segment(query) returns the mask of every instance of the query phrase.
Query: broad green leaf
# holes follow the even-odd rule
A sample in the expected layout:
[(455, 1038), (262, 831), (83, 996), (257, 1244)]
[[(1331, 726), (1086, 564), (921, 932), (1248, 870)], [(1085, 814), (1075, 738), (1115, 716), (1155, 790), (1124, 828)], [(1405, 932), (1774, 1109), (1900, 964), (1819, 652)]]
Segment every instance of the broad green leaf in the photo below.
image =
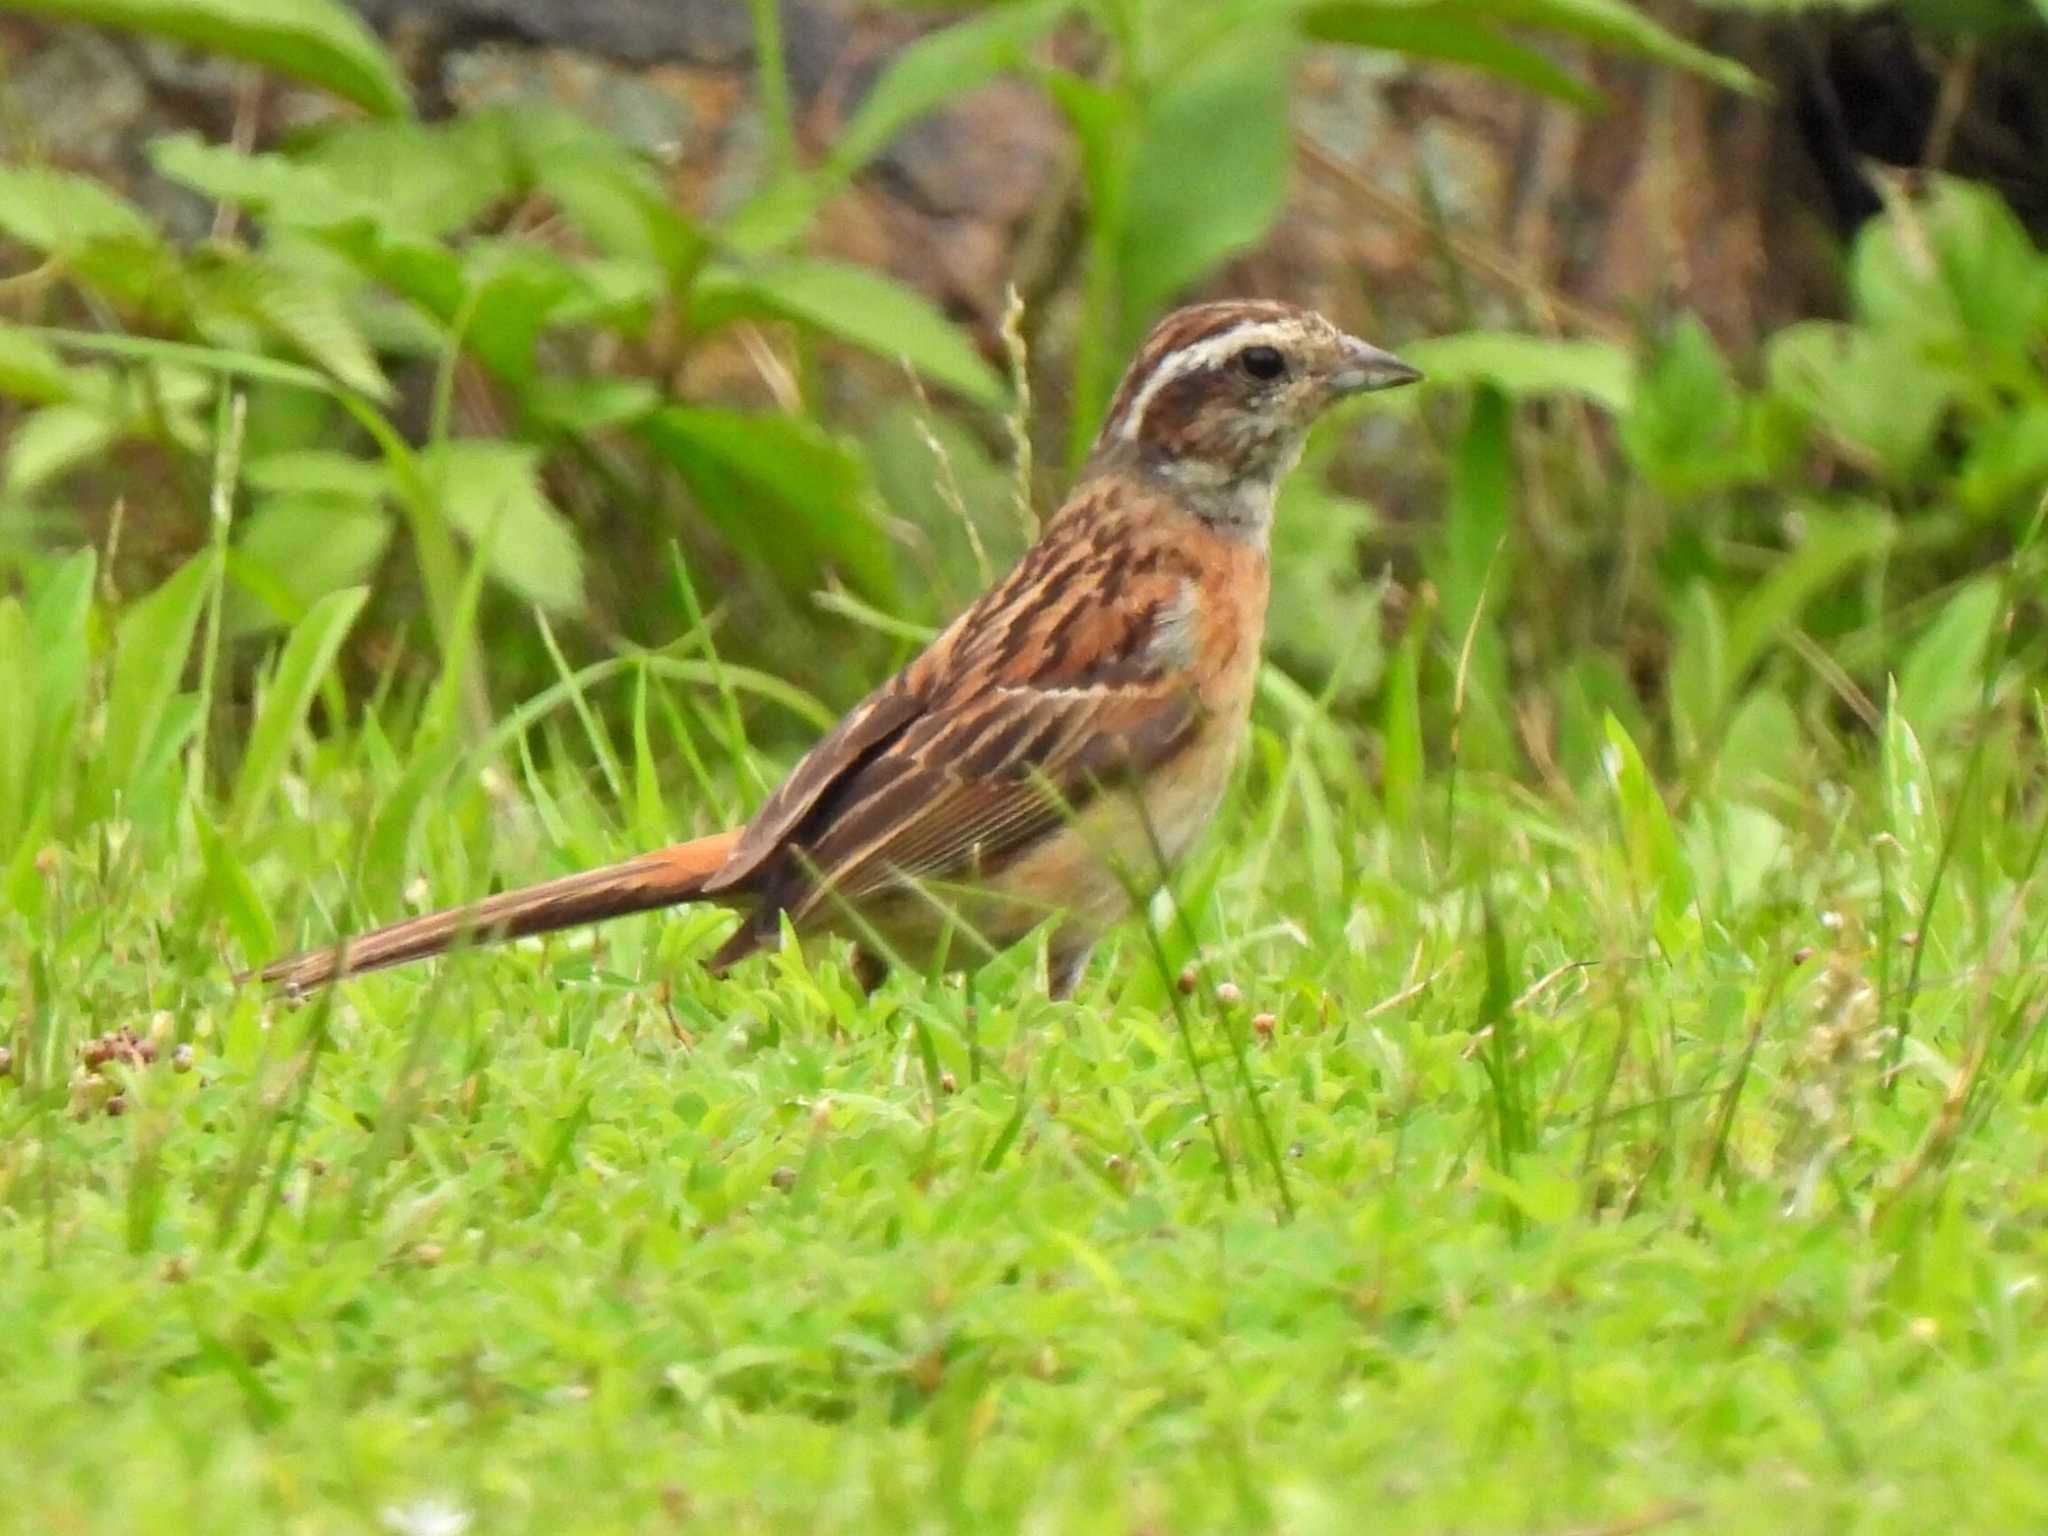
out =
[(1388, 824), (1408, 834), (1419, 835), (1425, 765), (1421, 711), (1421, 665), (1433, 616), (1418, 603), (1390, 666), (1382, 703), (1382, 791)]
[(821, 209), (840, 188), (840, 182), (819, 172), (785, 168), (773, 173), (751, 197), (722, 222), (718, 231), (722, 245), (735, 252), (750, 255), (765, 255), (785, 248), (797, 241)]
[(1465, 667), (1464, 717), (1461, 730), (1461, 756), (1466, 763), (1491, 768), (1512, 762), (1514, 750), (1509, 710), (1507, 656), (1499, 618), (1512, 583), (1515, 560), (1512, 517), (1514, 502), (1513, 418), (1506, 396), (1484, 385), (1473, 396), (1467, 427), (1458, 445), (1452, 471), (1441, 555), (1430, 564), (1442, 598), (1440, 629), (1453, 665)]
[(1283, 480), (1270, 538), (1269, 561), (1271, 576), (1267, 621), (1267, 651), (1318, 692), (1334, 686), (1357, 702), (1364, 697), (1384, 666), (1379, 610), (1383, 592), (1364, 576), (1359, 551), (1382, 521), (1370, 502), (1335, 489), (1326, 470), (1347, 435), (1340, 429), (1316, 433), (1299, 468)]
[(1694, 895), (1691, 867), (1681, 848), (1661, 794), (1635, 744), (1618, 719), (1609, 714), (1604, 722), (1609, 751), (1608, 770), (1616, 792), (1625, 852), (1637, 887), (1653, 899), (1653, 919), (1660, 943), (1671, 953), (1679, 949), (1691, 929), (1687, 921)]
[(1567, 1221), (1578, 1211), (1582, 1202), (1580, 1183), (1566, 1169), (1518, 1167), (1513, 1176), (1489, 1165), (1474, 1169), (1474, 1182), (1503, 1196), (1524, 1216), (1539, 1225), (1554, 1226)]
[(38, 165), (0, 165), (0, 234), (54, 259), (73, 280), (129, 310), (168, 323), (183, 316), (186, 305), (180, 258), (142, 211), (93, 178)]
[(1467, 331), (1405, 343), (1400, 348), (1403, 358), (1422, 370), (1431, 385), (1465, 386), (1488, 383), (1514, 399), (1575, 394), (1617, 413), (1627, 410), (1635, 392), (1635, 361), (1626, 348), (1601, 340), (1550, 338), (1513, 332)]
[(390, 544), (393, 515), (375, 500), (307, 492), (261, 495), (253, 512), (238, 522), (228, 569), (235, 586), (227, 613), (228, 628), (236, 635), (297, 624), (322, 597), (369, 579)]
[(6, 446), (2, 484), (12, 495), (30, 495), (103, 451), (121, 436), (120, 424), (105, 410), (73, 405), (51, 405), (30, 414), (19, 422)]
[(96, 552), (89, 548), (77, 550), (50, 571), (29, 605), (30, 640), (35, 660), (37, 734), (31, 769), (46, 795), (65, 771), (76, 726), (86, 707), (92, 674), (90, 641), (93, 588), (98, 569)]
[(110, 795), (132, 795), (139, 791), (146, 767), (158, 754), (159, 742), (172, 733), (166, 730), (190, 654), (194, 634), (208, 588), (209, 558), (203, 553), (191, 559), (157, 589), (131, 607), (116, 630), (106, 710), (106, 728), (99, 767), (103, 789)]
[(1629, 457), (1659, 491), (1679, 499), (1726, 487), (1749, 477), (1750, 466), (1743, 453), (1743, 408), (1726, 365), (1708, 330), (1695, 316), (1687, 315), (1679, 322), (1642, 371), (1631, 407), (1621, 423), (1620, 440)]
[(146, 150), (157, 172), (212, 200), (243, 205), (260, 214), (272, 225), (320, 230), (352, 222), (383, 223), (390, 201), (347, 186), (321, 166), (277, 153), (246, 153), (230, 146), (209, 143), (191, 132), (177, 132), (152, 141)]
[(1731, 793), (1769, 793), (1782, 796), (1789, 786), (1802, 782), (1799, 776), (1807, 736), (1782, 692), (1765, 687), (1753, 687), (1734, 707), (1719, 742), (1717, 781)]
[(461, 327), (461, 342), (500, 378), (522, 386), (536, 375), (538, 339), (550, 327), (592, 317), (607, 307), (593, 289), (587, 271), (568, 259), (529, 241), (504, 240), (474, 243), (462, 256), (460, 270), (464, 291), (454, 310), (439, 312), (444, 322)]
[(522, 173), (554, 202), (596, 247), (612, 256), (640, 262), (661, 273), (667, 284), (684, 285), (706, 247), (705, 237), (675, 206), (658, 173), (613, 137), (566, 112), (520, 113), (505, 119), (505, 137)]
[(584, 597), (582, 554), (571, 525), (547, 498), (539, 482), (539, 452), (524, 445), (492, 439), (460, 439), (435, 444), (420, 454), (419, 463), (433, 497), (455, 527), (484, 553), (490, 575), (528, 601), (555, 612), (580, 610)]
[(411, 110), (401, 74), (366, 24), (338, 0), (0, 0), (0, 10), (143, 32), (242, 59), (320, 87), (381, 116), (402, 116)]
[(1703, 4), (1711, 9), (1769, 14), (1797, 13), (1824, 8), (1850, 13), (1869, 10), (1893, 4), (1897, 0), (1703, 0)]
[(1666, 685), (1678, 752), (1687, 759), (1714, 746), (1714, 734), (1729, 693), (1727, 629), (1716, 596), (1710, 583), (1699, 579), (1689, 585), (1677, 603), (1675, 649)]
[(1703, 889), (1717, 892), (1719, 904), (1732, 913), (1753, 909), (1772, 870), (1782, 862), (1791, 839), (1782, 824), (1766, 810), (1733, 799), (1720, 799), (1707, 802), (1697, 810), (1684, 841), (1690, 863), (1699, 873)]
[(0, 674), (9, 680), (0, 690), (0, 860), (10, 855), (29, 818), (33, 757), (37, 739), (37, 669), (28, 616), (17, 598), (0, 596)]
[(1895, 526), (1883, 515), (1813, 506), (1807, 509), (1808, 530), (1802, 543), (1779, 563), (1738, 603), (1729, 618), (1725, 677), (1728, 688), (1738, 688), (1749, 670), (1795, 621), (1811, 599), (1853, 567), (1888, 547), (1895, 537)]
[(67, 365), (55, 349), (40, 337), (0, 321), (0, 393), (37, 404), (75, 403), (86, 397), (96, 397), (104, 393), (102, 380), (95, 374)]
[[(986, 582), (989, 573), (975, 553), (973, 538), (951, 499), (956, 493), (983, 545), (983, 557), (1001, 566), (1021, 550), (1024, 529), (1014, 510), (1016, 479), (990, 452), (987, 436), (976, 433), (965, 419), (921, 409), (914, 399), (899, 393), (862, 435), (862, 444), (880, 502), (894, 518), (905, 520), (930, 541), (939, 577), (916, 611), (919, 616), (931, 616), (930, 604), (945, 604), (944, 592), (970, 591)], [(884, 614), (868, 608), (864, 621), (887, 630), (899, 625), (912, 614)]]
[(1148, 105), (1138, 129), (1131, 160), (1119, 266), (1125, 345), (1132, 346), (1162, 308), (1224, 261), (1262, 240), (1285, 204), (1293, 149), (1287, 100), (1292, 43), (1283, 32), (1259, 29), (1222, 47), (1175, 78)]
[(697, 288), (695, 316), (708, 329), (741, 315), (770, 313), (839, 337), (892, 360), (900, 358), (931, 379), (983, 405), (1001, 407), (1009, 393), (1001, 376), (984, 360), (964, 335), (918, 293), (873, 268), (806, 258), (743, 271), (725, 270), (704, 273)]
[(1081, 168), (1088, 201), (1087, 244), (1081, 315), (1077, 329), (1072, 381), (1072, 412), (1068, 425), (1069, 460), (1078, 467), (1097, 430), (1129, 350), (1123, 338), (1133, 319), (1120, 314), (1124, 286), (1120, 275), (1128, 216), (1130, 168), (1141, 119), (1129, 93), (1113, 91), (1070, 72), (1053, 70), (1043, 76), (1043, 87), (1065, 116), (1081, 153)]
[(1451, 5), (1378, 4), (1368, 0), (1343, 0), (1308, 10), (1302, 22), (1310, 38), (1467, 66), (1499, 77), (1586, 110), (1602, 107), (1604, 98), (1536, 49), (1513, 41), (1478, 19)]
[(294, 736), (304, 723), (314, 697), (368, 597), (368, 588), (354, 587), (331, 593), (319, 600), (293, 630), (267, 686), (251, 730), (232, 798), (232, 820), (245, 834), (282, 771)]
[(1547, 29), (1578, 37), (1602, 46), (1638, 53), (1654, 61), (1694, 73), (1731, 89), (1749, 91), (1760, 89), (1756, 77), (1738, 63), (1684, 41), (1661, 25), (1645, 8), (1631, 0), (1449, 0), (1447, 9), (1497, 22)]
[(531, 423), (569, 435), (585, 435), (632, 426), (662, 406), (663, 391), (644, 378), (599, 376), (559, 376), (540, 373), (526, 386), (523, 402)]
[(325, 449), (299, 449), (252, 456), (243, 465), (242, 481), (250, 490), (270, 494), (328, 498), (374, 504), (389, 494), (389, 470), (382, 462)]
[[(1997, 40), (2003, 36), (2028, 31), (2030, 19), (2021, 12), (2029, 0), (1896, 0), (1896, 8), (1917, 31), (1946, 46), (1982, 40)], [(2048, 4), (2048, 0), (2031, 0), (2035, 10)]]
[(1851, 253), (1850, 280), (1858, 317), (1877, 329), (1927, 342), (1968, 343), (1968, 350), (1951, 357), (1966, 368), (1999, 357), (2001, 367), (2026, 372), (2044, 297), (2048, 295), (2048, 262), (2006, 202), (1990, 188), (1943, 176), (1930, 179), (1926, 195), (1895, 201), (1884, 217), (1869, 222), (1859, 234)]
[(1609, 755), (1605, 727), (1606, 716), (1613, 714), (1635, 738), (1643, 736), (1652, 728), (1633, 681), (1610, 652), (1587, 648), (1572, 659), (1562, 678), (1558, 693), (1556, 752), (1558, 762), (1573, 784), (1585, 784), (1604, 778)]
[(1997, 582), (1987, 578), (1970, 582), (1953, 595), (1908, 654), (1898, 678), (1896, 707), (1922, 743), (1939, 742), (1944, 733), (1971, 710), (1981, 696), (1983, 663), (1999, 615), (2000, 593)]
[(388, 402), (392, 392), (341, 292), (318, 276), (262, 254), (210, 263), (194, 273), (195, 321), (203, 337), (219, 345), (255, 351), (279, 345), (371, 399)]
[(2048, 487), (2048, 397), (2028, 405), (2003, 409), (1980, 425), (1972, 436), (1956, 487), (1955, 496), (1970, 512), (1984, 518), (2015, 511), (2029, 517)]
[(244, 865), (206, 814), (200, 810), (192, 818), (207, 873), (207, 897), (212, 907), (219, 912), (250, 963), (260, 963), (279, 952), (276, 929)]
[(1952, 375), (1929, 368), (1919, 347), (1907, 335), (1821, 321), (1797, 323), (1777, 333), (1767, 344), (1767, 372), (1773, 390), (1845, 446), (1895, 476), (1906, 476), (1923, 461), (1955, 392)]
[(66, 256), (94, 244), (119, 243), (152, 249), (164, 243), (147, 215), (94, 178), (41, 165), (0, 165), (0, 234), (48, 255)]
[(655, 414), (638, 428), (645, 440), (683, 475), (698, 506), (733, 545), (760, 560), (791, 588), (815, 583), (822, 567), (837, 567), (855, 589), (872, 598), (886, 595), (893, 587), (893, 570), (871, 510), (871, 490), (861, 457), (806, 421), (792, 417), (749, 414), (715, 408), (671, 407)]
[(933, 31), (896, 54), (866, 94), (831, 150), (828, 164), (837, 175), (850, 175), (884, 149), (910, 123), (946, 102), (1027, 61), (1030, 49), (1049, 33), (1073, 7), (1073, 0), (1028, 0), (1024, 3), (992, 6), (970, 19)]
[(1942, 830), (1933, 777), (1919, 737), (1899, 705), (1895, 684), (1888, 699), (1883, 741), (1882, 760), (1887, 818), (1890, 832), (1905, 854), (1912, 901), (1917, 901), (1938, 860)]
[(522, 190), (518, 162), (505, 125), (505, 114), (482, 113), (427, 125), (406, 119), (346, 124), (323, 134), (295, 159), (326, 174), (349, 198), (367, 200), (381, 207), (380, 228), (417, 239), (450, 238), (472, 226), (489, 209)]

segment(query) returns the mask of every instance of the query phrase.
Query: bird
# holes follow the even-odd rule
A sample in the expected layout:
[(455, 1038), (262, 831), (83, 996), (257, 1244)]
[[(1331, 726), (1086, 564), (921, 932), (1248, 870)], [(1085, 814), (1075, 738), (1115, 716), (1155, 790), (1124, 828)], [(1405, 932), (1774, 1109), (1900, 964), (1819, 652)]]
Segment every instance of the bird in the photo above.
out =
[(269, 963), (253, 974), (291, 993), (474, 944), (527, 936), (684, 903), (711, 902), (737, 911), (740, 923), (707, 963), (714, 974), (780, 941), (783, 928), (851, 939), (856, 973), (871, 991), (892, 963), (959, 969), (958, 955), (978, 939), (992, 954), (1046, 927), (1046, 987), (1055, 998), (1073, 993), (1098, 937), (1161, 883), (1214, 817), (1247, 731), (1269, 592), (1268, 545), (1279, 482), (1298, 462), (1309, 428), (1338, 399), (1418, 381), (1419, 370), (1301, 306), (1242, 298), (1177, 308), (1151, 328), (1122, 378), (1068, 498), (1013, 567), (815, 744), (743, 825), (608, 865), (411, 919)]

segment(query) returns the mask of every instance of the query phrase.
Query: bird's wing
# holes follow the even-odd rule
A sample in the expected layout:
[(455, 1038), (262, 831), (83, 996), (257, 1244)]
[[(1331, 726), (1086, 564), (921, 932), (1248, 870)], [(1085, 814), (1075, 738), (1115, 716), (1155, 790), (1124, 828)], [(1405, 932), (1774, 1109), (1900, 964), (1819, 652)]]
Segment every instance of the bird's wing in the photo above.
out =
[(1071, 507), (1013, 571), (813, 750), (756, 816), (712, 890), (752, 877), (767, 897), (766, 909), (802, 910), (829, 892), (848, 900), (900, 879), (941, 879), (983, 868), (1038, 837), (1109, 786), (1143, 772), (1179, 748), (1198, 724), (1201, 708), (1191, 681), (1196, 569), (1171, 539), (1134, 533), (1130, 509), (1084, 501)]
[(1199, 706), (1191, 688), (1165, 683), (1094, 688), (998, 689), (964, 708), (931, 713), (849, 785), (845, 806), (823, 834), (798, 851), (813, 875), (803, 906), (828, 897), (854, 901), (903, 880), (944, 880), (989, 871), (1069, 818), (1099, 794), (1135, 779), (1183, 745), (1198, 723)]

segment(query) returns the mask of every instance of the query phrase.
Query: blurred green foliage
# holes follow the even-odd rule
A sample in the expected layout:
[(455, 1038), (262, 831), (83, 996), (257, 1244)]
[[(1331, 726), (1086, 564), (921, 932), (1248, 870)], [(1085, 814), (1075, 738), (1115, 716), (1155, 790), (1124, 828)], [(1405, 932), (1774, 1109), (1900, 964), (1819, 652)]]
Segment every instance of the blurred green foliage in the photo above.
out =
[[(680, 581), (766, 617), (726, 648), (779, 670), (813, 655), (813, 591), (875, 630), (863, 677), (965, 596), (965, 552), (1015, 547), (1001, 446), (1014, 383), (923, 297), (877, 271), (823, 258), (809, 244), (819, 210), (919, 115), (1002, 73), (1034, 81), (1067, 120), (1085, 184), (1084, 266), (1063, 441), (1069, 466), (1084, 449), (1118, 370), (1147, 323), (1272, 228), (1289, 176), (1288, 72), (1304, 47), (1368, 48), (1454, 62), (1581, 107), (1599, 103), (1554, 42), (1627, 50), (1741, 90), (1748, 77), (1616, 0), (1306, 0), (1171, 7), (1120, 0), (1017, 0), (939, 27), (894, 57), (822, 155), (800, 158), (787, 122), (771, 123), (772, 164), (753, 197), (712, 228), (670, 205), (657, 167), (569, 115), (529, 107), (421, 123), (379, 42), (331, 0), (8, 0), (0, 8), (138, 29), (216, 49), (330, 91), (361, 109), (256, 154), (177, 133), (149, 147), (153, 170), (221, 209), (214, 239), (180, 244), (107, 185), (41, 164), (0, 165), (0, 235), (29, 257), (0, 326), (0, 390), (14, 405), (0, 485), (0, 562), (44, 573), (104, 519), (86, 494), (139, 504), (133, 464), (146, 466), (154, 580), (189, 555), (216, 572), (209, 599), (233, 698), (276, 643), (313, 622), (357, 690), (420, 689), (474, 648), (493, 663), (462, 686), (528, 695), (558, 674), (554, 620), (572, 661), (678, 633)], [(1773, 336), (1756, 368), (1729, 362), (1690, 318), (1636, 344), (1472, 331), (1413, 347), (1433, 381), (1418, 405), (1441, 442), (1441, 521), (1400, 564), (1427, 608), (1420, 728), (1483, 768), (1523, 761), (1522, 693), (1546, 696), (1548, 749), (1575, 780), (1603, 759), (1605, 716), (1667, 724), (1672, 766), (1693, 780), (1734, 740), (1770, 755), (1796, 715), (1879, 698), (1899, 647), (1923, 635), (1971, 642), (1988, 622), (1977, 569), (2004, 550), (2048, 483), (2048, 262), (1989, 192), (1940, 180), (1867, 227), (1848, 256), (1849, 316)], [(1276, 560), (1275, 653), (1300, 681), (1371, 721), (1383, 715), (1389, 650), (1375, 508), (1331, 487), (1349, 423), (1333, 423), (1290, 488)], [(758, 325), (877, 358), (885, 405), (839, 416), (800, 366), (769, 409), (675, 394), (697, 353)], [(787, 114), (773, 6), (757, 8), (764, 110)], [(907, 517), (941, 553), (917, 567), (886, 532)], [(189, 564), (161, 592), (168, 644), (194, 636), (177, 625)], [(1834, 664), (1825, 676), (1777, 645), (1795, 627)], [(152, 733), (179, 721), (177, 688), (132, 751), (175, 750)], [(1063, 26), (1087, 38), (1049, 65), (1041, 45)], [(1919, 660), (1914, 700), (1952, 699)], [(934, 394), (911, 400), (890, 368), (910, 368)]]

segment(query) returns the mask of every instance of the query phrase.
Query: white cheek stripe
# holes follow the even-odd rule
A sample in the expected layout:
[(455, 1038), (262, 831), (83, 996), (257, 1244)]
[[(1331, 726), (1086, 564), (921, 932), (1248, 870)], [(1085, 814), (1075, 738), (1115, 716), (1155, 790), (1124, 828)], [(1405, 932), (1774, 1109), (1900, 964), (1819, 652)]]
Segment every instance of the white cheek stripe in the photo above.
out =
[(1244, 349), (1262, 344), (1278, 346), (1301, 337), (1300, 322), (1284, 320), (1241, 325), (1169, 353), (1131, 402), (1116, 435), (1126, 441), (1135, 439), (1155, 396), (1168, 385), (1194, 371), (1212, 366)]

